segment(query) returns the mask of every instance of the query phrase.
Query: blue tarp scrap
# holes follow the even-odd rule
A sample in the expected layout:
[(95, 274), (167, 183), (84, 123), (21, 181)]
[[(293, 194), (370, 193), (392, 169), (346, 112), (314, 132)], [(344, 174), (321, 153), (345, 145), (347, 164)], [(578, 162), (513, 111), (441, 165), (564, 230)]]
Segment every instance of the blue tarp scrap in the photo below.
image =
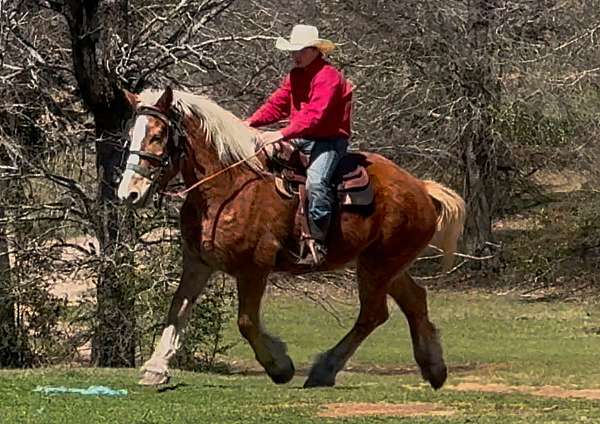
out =
[(87, 388), (76, 388), (61, 386), (57, 387), (47, 386), (38, 386), (32, 391), (41, 393), (44, 395), (78, 394), (80, 395), (95, 396), (111, 396), (115, 397), (122, 396), (126, 396), (128, 393), (126, 389), (114, 389), (104, 386), (90, 386)]

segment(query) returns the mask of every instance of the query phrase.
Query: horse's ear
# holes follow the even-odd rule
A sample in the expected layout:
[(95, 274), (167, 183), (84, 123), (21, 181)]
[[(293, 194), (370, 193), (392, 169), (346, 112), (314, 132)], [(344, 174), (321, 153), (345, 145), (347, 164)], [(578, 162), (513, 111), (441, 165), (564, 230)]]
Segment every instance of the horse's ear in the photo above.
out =
[(132, 110), (136, 109), (139, 102), (137, 95), (131, 92), (126, 89), (122, 89), (122, 91), (126, 100), (130, 106)]
[(160, 110), (164, 111), (162, 112), (166, 112), (170, 109), (173, 99), (173, 92), (170, 86), (167, 86), (164, 92), (157, 102), (155, 106)]

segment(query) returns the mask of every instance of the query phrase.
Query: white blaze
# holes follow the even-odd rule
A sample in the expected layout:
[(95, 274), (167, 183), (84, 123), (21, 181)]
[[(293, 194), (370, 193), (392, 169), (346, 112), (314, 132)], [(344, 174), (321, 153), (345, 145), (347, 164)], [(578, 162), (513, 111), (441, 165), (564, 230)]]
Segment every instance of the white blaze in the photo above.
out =
[[(142, 142), (145, 137), (147, 128), (148, 118), (143, 115), (137, 117), (133, 130), (129, 151), (140, 151)], [(129, 187), (132, 178), (135, 174), (133, 170), (126, 169), (123, 174), (121, 182), (118, 189), (118, 199), (124, 200), (128, 198), (130, 192)], [(140, 160), (139, 155), (130, 153), (128, 156), (127, 165), (138, 165)]]

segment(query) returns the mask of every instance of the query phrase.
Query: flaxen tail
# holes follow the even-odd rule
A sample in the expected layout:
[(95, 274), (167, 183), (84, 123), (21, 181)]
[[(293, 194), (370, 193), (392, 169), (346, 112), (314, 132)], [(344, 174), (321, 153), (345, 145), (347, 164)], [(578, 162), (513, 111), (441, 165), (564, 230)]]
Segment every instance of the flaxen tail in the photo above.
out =
[(465, 203), (462, 197), (457, 193), (451, 189), (431, 180), (428, 180), (424, 182), (427, 191), (433, 200), (438, 212), (437, 230), (431, 242), (432, 245), (442, 250), (444, 254), (442, 265), (444, 271), (448, 271), (452, 267), (459, 237), (462, 235), (465, 219)]

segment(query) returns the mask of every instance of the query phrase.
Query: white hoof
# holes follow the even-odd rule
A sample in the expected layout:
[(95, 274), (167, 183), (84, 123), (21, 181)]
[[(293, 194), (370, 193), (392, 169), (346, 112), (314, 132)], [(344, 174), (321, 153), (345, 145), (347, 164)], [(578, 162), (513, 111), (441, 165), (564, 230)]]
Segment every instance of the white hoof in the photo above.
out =
[(144, 386), (157, 386), (166, 384), (170, 381), (170, 376), (167, 371), (162, 372), (158, 372), (149, 370), (143, 370), (143, 375), (138, 384)]

